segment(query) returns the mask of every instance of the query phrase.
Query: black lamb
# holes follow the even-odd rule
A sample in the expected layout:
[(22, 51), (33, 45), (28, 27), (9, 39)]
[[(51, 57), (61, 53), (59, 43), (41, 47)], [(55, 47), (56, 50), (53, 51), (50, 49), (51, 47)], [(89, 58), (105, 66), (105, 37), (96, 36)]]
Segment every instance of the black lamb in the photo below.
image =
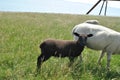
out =
[(68, 57), (70, 61), (70, 62), (74, 61), (74, 58), (80, 55), (81, 55), (81, 53), (83, 50), (86, 44), (87, 37), (89, 37), (93, 36), (92, 34), (84, 35), (79, 35), (78, 33), (74, 33), (74, 35), (78, 36), (80, 38), (76, 41), (68, 40), (60, 40), (52, 39), (48, 39), (44, 41), (40, 44), (41, 51), (41, 55), (38, 57), (37, 62), (37, 66), (38, 70), (40, 68), (42, 63), (47, 60), (52, 56), (57, 57), (62, 57), (60, 58), (64, 57)]

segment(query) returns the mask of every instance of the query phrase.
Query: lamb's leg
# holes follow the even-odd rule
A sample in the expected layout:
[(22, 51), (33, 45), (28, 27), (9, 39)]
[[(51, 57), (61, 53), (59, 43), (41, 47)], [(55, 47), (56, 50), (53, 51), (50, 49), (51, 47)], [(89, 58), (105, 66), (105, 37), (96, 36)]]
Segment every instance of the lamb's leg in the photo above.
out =
[(107, 52), (107, 69), (109, 70), (110, 69), (110, 65), (111, 57), (112, 53), (111, 52)]
[(37, 69), (40, 69), (43, 62), (50, 58), (50, 56), (42, 54), (38, 57), (37, 62)]
[(74, 57), (69, 57), (70, 62), (74, 62)]
[(68, 66), (70, 67), (74, 62), (74, 57), (69, 57), (69, 60), (70, 62)]
[(101, 55), (100, 55), (98, 60), (98, 64), (101, 64), (101, 60), (103, 57), (105, 53), (105, 50), (102, 50)]
[(82, 54), (80, 54), (80, 61), (82, 62), (83, 61), (82, 58)]

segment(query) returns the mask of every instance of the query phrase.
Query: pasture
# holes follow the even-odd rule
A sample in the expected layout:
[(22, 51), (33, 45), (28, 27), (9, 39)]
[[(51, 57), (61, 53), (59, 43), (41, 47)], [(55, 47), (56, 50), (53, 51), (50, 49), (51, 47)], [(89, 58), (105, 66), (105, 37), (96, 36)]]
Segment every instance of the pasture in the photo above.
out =
[(78, 15), (62, 14), (57, 14), (37, 13), (20, 13), (0, 12), (0, 80), (113, 80), (120, 80), (120, 55), (113, 55), (112, 57), (110, 71), (107, 71), (105, 67), (106, 67), (106, 55), (102, 60), (102, 66), (98, 66), (97, 63), (100, 51), (96, 51), (86, 48), (85, 49), (82, 54), (83, 54), (83, 61), (84, 62), (80, 63), (80, 58), (76, 59), (75, 63), (70, 67), (67, 66), (69, 62), (68, 58), (56, 58), (52, 57), (42, 65), (42, 68), (40, 74), (38, 74), (34, 71), (36, 71), (36, 66), (37, 58), (40, 54), (40, 51), (39, 46), (42, 41), (48, 38), (60, 39), (67, 40), (73, 40), (73, 38), (71, 32), (72, 29), (75, 25), (85, 21), (86, 20), (90, 19), (94, 19), (98, 20), (101, 24), (115, 30), (120, 32), (120, 17), (113, 17), (93, 16)]

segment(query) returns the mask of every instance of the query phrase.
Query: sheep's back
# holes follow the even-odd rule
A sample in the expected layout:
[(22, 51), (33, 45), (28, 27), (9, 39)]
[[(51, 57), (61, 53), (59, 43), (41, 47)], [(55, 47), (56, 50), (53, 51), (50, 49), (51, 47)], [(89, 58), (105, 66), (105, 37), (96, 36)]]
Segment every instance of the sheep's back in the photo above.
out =
[[(77, 25), (73, 28), (73, 32), (76, 32), (80, 34), (93, 34), (93, 37), (88, 38), (87, 41), (87, 47), (91, 48), (92, 49), (99, 50), (103, 49), (113, 41), (113, 37), (110, 37), (110, 35), (114, 35), (119, 34), (119, 33), (115, 31), (108, 28), (104, 27), (100, 25), (89, 24), (87, 23), (84, 23)], [(73, 37), (75, 38), (73, 39), (78, 40), (78, 37), (76, 36)]]
[(51, 47), (55, 49), (57, 48), (61, 49), (59, 48), (64, 48), (66, 46), (72, 45), (76, 43), (76, 41), (66, 40), (60, 40), (52, 39), (48, 39), (44, 41), (43, 41), (40, 46), (40, 48), (44, 47), (48, 48), (52, 48)]
[(72, 29), (75, 29), (74, 32), (77, 32), (81, 34), (92, 34), (96, 33), (100, 31), (104, 31), (112, 33), (110, 32), (117, 32), (113, 30), (103, 26), (99, 25), (90, 24), (86, 23), (81, 23), (83, 24), (79, 24), (75, 26), (76, 27)]
[[(48, 55), (49, 54), (55, 56), (59, 56), (61, 54), (65, 54), (61, 56), (65, 56), (63, 57), (68, 56), (69, 52), (71, 56), (72, 55), (73, 56), (79, 55), (81, 51), (82, 51), (84, 47), (80, 47), (80, 45), (78, 46), (76, 45), (76, 41), (64, 40), (58, 40), (52, 39), (48, 39), (44, 41), (43, 41), (40, 46), (41, 50), (43, 53)], [(71, 54), (72, 52), (73, 53), (73, 52), (76, 53), (78, 54), (75, 54)], [(71, 49), (73, 51), (71, 52)]]

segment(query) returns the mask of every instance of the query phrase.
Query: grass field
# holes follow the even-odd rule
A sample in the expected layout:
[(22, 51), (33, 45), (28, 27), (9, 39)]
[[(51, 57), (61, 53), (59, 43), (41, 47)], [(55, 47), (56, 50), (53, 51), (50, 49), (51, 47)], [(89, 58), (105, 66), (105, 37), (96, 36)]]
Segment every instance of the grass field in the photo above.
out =
[(99, 20), (100, 24), (101, 24), (117, 31), (120, 31), (120, 17), (113, 17), (93, 16), (78, 15), (60, 14), (56, 14), (36, 13), (16, 13), (4, 12), (0, 12), (0, 80), (120, 80), (120, 56), (118, 55), (114, 55), (112, 56), (111, 67), (111, 71), (107, 71), (105, 67), (106, 67), (106, 56), (103, 58), (101, 67), (97, 65), (97, 60), (100, 54), (99, 55), (100, 51), (96, 51), (86, 48), (85, 49), (83, 53), (83, 61), (81, 64), (79, 58), (77, 59), (76, 60), (74, 64), (70, 67), (67, 66), (69, 62), (68, 58), (56, 58), (52, 57), (42, 65), (42, 68), (40, 74), (36, 75), (36, 63), (38, 55), (40, 55), (39, 44), (45, 39), (49, 38), (73, 40), (71, 33), (72, 28), (77, 24), (89, 19), (95, 19)]

